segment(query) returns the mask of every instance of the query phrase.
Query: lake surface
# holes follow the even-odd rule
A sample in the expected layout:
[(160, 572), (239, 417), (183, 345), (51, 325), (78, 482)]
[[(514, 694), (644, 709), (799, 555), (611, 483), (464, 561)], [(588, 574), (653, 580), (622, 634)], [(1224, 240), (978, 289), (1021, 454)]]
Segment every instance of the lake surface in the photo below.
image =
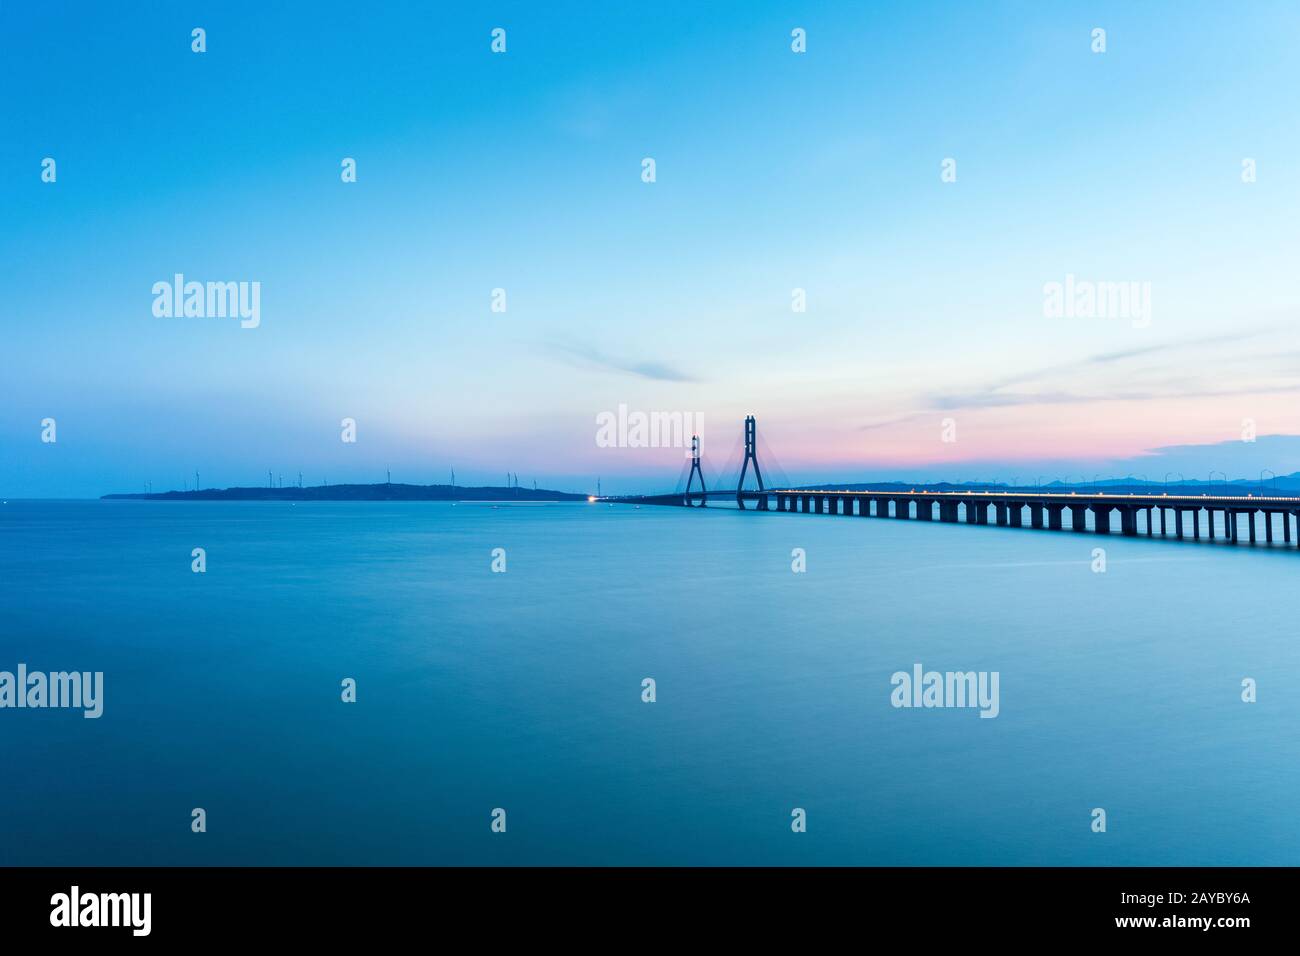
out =
[[(578, 504), (37, 502), (0, 504), (0, 669), (104, 671), (104, 716), (88, 721), (76, 710), (0, 709), (0, 864), (1294, 864), (1300, 861), (1300, 554), (1290, 550), (830, 516)], [(983, 720), (976, 709), (893, 708), (891, 675), (919, 664), (938, 671), (998, 671), (1001, 713)], [(807, 833), (791, 832), (792, 808), (807, 810)], [(194, 807), (207, 810), (207, 833), (190, 832)], [(1258, 681), (1258, 703), (1241, 701), (1244, 677)], [(207, 573), (190, 571), (194, 547), (206, 549)], [(493, 808), (507, 810), (507, 832), (490, 831)], [(1105, 808), (1108, 832), (1092, 833), (1092, 809)], [(505, 548), (508, 571), (492, 573), (492, 549)], [(357, 681), (356, 703), (341, 701), (343, 678)], [(805, 549), (807, 572), (791, 572), (793, 548)], [(656, 680), (656, 702), (641, 701), (645, 677)], [(1106, 548), (1106, 573), (1091, 570), (1097, 546)]]

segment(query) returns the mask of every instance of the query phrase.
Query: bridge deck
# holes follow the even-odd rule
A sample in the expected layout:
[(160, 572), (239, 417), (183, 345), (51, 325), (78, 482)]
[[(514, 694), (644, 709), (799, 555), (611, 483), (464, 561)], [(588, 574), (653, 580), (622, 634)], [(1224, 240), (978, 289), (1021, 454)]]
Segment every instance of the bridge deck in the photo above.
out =
[(1099, 492), (965, 491), (958, 492), (875, 490), (818, 490), (782, 489), (769, 491), (768, 495), (893, 498), (930, 499), (1001, 499), (1069, 504), (1073, 502), (1090, 501), (1153, 506), (1163, 503), (1198, 503), (1202, 505), (1207, 501), (1225, 505), (1243, 507), (1273, 503), (1281, 507), (1300, 507), (1300, 496), (1216, 495), (1205, 493), (1193, 495), (1161, 494), (1114, 494)]
[[(710, 499), (735, 499), (743, 510), (745, 502), (754, 502), (758, 511), (771, 511), (772, 498), (779, 512), (884, 518), (1011, 527), (1063, 531), (1089, 531), (1103, 535), (1114, 533), (1114, 515), (1119, 512), (1119, 535), (1169, 536), (1171, 530), (1178, 539), (1206, 537), (1213, 541), (1219, 531), (1218, 513), (1222, 513), (1222, 537), (1231, 544), (1241, 540), (1240, 518), (1246, 517), (1248, 541), (1255, 544), (1261, 525), (1265, 542), (1273, 544), (1279, 517), (1283, 542), (1291, 544), (1293, 523), (1300, 548), (1300, 497), (1275, 495), (1157, 494), (1020, 491), (1012, 490), (956, 491), (906, 490), (807, 490), (790, 488), (749, 491), (722, 490), (653, 496), (591, 499), (616, 503), (701, 507)], [(990, 507), (996, 512), (991, 522)]]

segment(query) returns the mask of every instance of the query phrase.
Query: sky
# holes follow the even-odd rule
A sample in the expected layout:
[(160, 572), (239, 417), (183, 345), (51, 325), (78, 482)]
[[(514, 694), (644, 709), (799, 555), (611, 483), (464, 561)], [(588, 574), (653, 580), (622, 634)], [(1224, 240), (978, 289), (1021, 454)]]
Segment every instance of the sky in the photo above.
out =
[[(1122, 474), (1249, 477), (1300, 470), (1300, 293), (1296, 287), (1300, 193), (1300, 7), (1293, 3), (512, 3), (170, 3), (0, 3), (0, 496), (62, 498), (182, 487), (292, 482), (396, 481), (501, 484), (514, 472), (523, 484), (605, 493), (666, 491), (680, 478), (681, 449), (601, 446), (597, 418), (620, 408), (695, 416), (711, 466), (733, 455), (748, 413), (789, 481), (1085, 479)], [(258, 327), (226, 317), (156, 315), (153, 287), (179, 273), (192, 281), (260, 283)], [(1051, 314), (1045, 286), (1130, 282), (1150, 296), (1144, 315)], [(356, 182), (343, 182), (343, 159), (356, 160)], [(206, 52), (193, 52), (193, 29), (205, 29)], [(341, 421), (351, 418), (358, 440), (343, 442)], [(505, 30), (505, 53), (491, 50), (495, 28)]]

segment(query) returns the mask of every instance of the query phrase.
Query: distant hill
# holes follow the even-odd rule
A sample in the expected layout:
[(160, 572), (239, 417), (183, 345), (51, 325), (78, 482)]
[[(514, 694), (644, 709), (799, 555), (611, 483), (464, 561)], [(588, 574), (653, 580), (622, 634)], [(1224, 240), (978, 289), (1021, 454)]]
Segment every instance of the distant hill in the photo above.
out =
[(241, 487), (153, 493), (110, 494), (101, 496), (101, 500), (221, 500), (316, 501), (512, 501), (529, 502), (586, 500), (588, 495), (543, 489), (497, 486), (473, 487), (442, 485), (417, 485), (390, 483), (373, 484), (346, 484), (305, 487)]

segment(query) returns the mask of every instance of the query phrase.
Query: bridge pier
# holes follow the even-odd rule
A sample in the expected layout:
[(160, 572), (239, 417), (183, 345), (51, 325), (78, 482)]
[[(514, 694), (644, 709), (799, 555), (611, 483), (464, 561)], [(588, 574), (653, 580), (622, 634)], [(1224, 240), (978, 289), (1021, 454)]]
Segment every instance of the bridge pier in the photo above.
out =
[[(757, 511), (799, 512), (851, 516), (874, 517), (1007, 527), (1064, 530), (1064, 510), (1071, 511), (1070, 531), (1135, 537), (1143, 533), (1143, 519), (1147, 537), (1159, 535), (1199, 541), (1202, 537), (1202, 510), (1205, 514), (1205, 537), (1212, 542), (1217, 537), (1217, 512), (1223, 512), (1223, 538), (1230, 543), (1292, 544), (1292, 522), (1296, 530), (1296, 546), (1300, 549), (1300, 503), (1273, 507), (1271, 502), (1243, 497), (1222, 499), (1222, 505), (1177, 495), (1160, 498), (1156, 503), (1142, 495), (1046, 495), (1016, 500), (993, 495), (913, 492), (909, 493), (787, 492), (759, 489), (736, 494), (741, 507), (752, 501)], [(664, 505), (705, 506), (702, 494), (683, 494), (636, 497), (635, 501)], [(1112, 527), (1112, 515), (1119, 511), (1119, 529)], [(1248, 521), (1244, 535), (1240, 524), (1243, 517)], [(1280, 533), (1274, 524), (1280, 521)]]
[(1094, 519), (1094, 532), (1098, 534), (1110, 534), (1110, 514), (1112, 509), (1107, 506), (1103, 506), (1094, 504), (1092, 508)]

